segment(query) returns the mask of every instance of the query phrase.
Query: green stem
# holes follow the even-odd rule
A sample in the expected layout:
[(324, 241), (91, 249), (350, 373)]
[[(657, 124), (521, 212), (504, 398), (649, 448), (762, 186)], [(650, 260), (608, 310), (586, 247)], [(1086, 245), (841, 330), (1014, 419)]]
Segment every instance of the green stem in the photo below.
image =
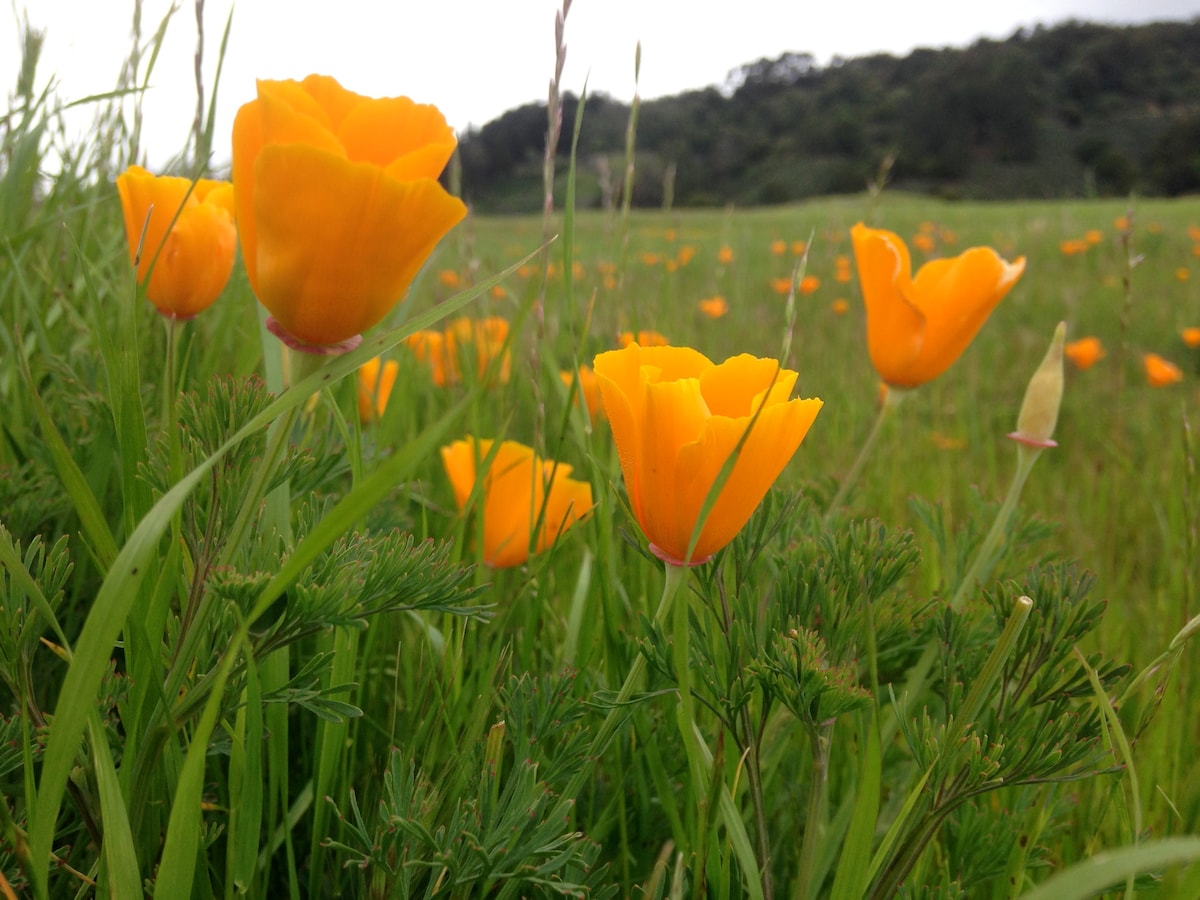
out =
[(1029, 474), (1042, 449), (1018, 443), (1018, 464), (1006, 498), (981, 546), (975, 555), (971, 565), (959, 584), (950, 602), (951, 610), (960, 611), (967, 594), (977, 582), (982, 581), (987, 575), (995, 561), (996, 553), (1003, 540), (1011, 517), (1016, 507)]
[[(572, 804), (587, 780), (591, 777), (592, 769), (605, 750), (625, 716), (625, 708), (642, 680), (647, 665), (645, 655), (639, 652), (635, 657), (617, 695), (611, 702), (609, 712), (594, 735), (584, 763), (576, 773), (561, 794), (555, 809), (546, 819), (552, 819), (558, 815), (565, 815), (567, 807)], [(653, 624), (656, 630), (662, 627), (668, 619), (676, 592), (665, 588), (659, 606), (654, 615)], [(672, 567), (668, 566), (668, 588), (670, 580), (669, 574)]]
[(906, 391), (902, 389), (889, 388), (881, 404), (874, 424), (850, 470), (842, 480), (836, 493), (825, 514), (826, 521), (842, 504), (857, 480), (868, 457), (882, 430), (884, 422), (889, 418), (892, 411), (899, 403)]
[[(1042, 449), (1019, 443), (1017, 468), (1006, 497), (987, 535), (975, 555), (966, 573), (959, 583), (949, 605), (951, 610), (957, 612), (962, 608), (968, 592), (974, 584), (986, 577), (992, 566), (994, 559), (1033, 465)], [(930, 670), (941, 651), (936, 641), (930, 643), (916, 665), (910, 672), (903, 691), (899, 698), (900, 714), (906, 716), (910, 705), (921, 692)], [(898, 717), (894, 714), (886, 718), (881, 727), (881, 740), (885, 746), (894, 736), (899, 724)]]
[(830, 721), (814, 729), (809, 729), (812, 759), (812, 771), (810, 779), (809, 800), (803, 835), (796, 894), (797, 900), (806, 900), (809, 896), (817, 896), (819, 885), (812, 884), (818, 843), (825, 830), (826, 807), (831, 739), (834, 723)]

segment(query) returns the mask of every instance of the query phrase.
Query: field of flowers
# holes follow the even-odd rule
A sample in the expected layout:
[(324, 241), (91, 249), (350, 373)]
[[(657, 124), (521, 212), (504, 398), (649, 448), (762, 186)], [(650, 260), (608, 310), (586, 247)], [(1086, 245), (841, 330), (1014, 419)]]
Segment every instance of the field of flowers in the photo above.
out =
[(1193, 201), (949, 204), (886, 190), (773, 209), (574, 211), (572, 170), (546, 169), (553, 209), (542, 217), (480, 219), (437, 181), (456, 144), (437, 108), (401, 98), (369, 99), (316, 75), (297, 82), (265, 82), (234, 124), (230, 180), (170, 176), (112, 162), (127, 135), (116, 117), (51, 178), (39, 178), (51, 114), (31, 97), (3, 126), (0, 291), (0, 891), (6, 897), (983, 897), (1200, 896), (1200, 681), (1197, 677), (1200, 369), (1200, 216)]

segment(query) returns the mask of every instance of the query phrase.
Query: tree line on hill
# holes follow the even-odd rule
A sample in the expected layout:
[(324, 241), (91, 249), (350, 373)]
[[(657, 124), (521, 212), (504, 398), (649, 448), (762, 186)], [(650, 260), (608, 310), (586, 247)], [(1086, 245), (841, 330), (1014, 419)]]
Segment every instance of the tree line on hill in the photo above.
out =
[[(1139, 193), (1171, 196), (1200, 191), (1200, 19), (1123, 27), (1074, 22), (1018, 31), (1005, 40), (981, 39), (965, 49), (917, 49), (902, 58), (884, 54), (819, 63), (807, 52), (749, 63), (730, 73), (726, 84), (639, 103), (632, 202), (641, 207), (777, 204), (813, 196), (861, 191), (886, 166), (892, 187), (966, 199), (1054, 198)], [(542, 161), (548, 128), (545, 102), (517, 108), (460, 137), (459, 159), (463, 197), (482, 212), (531, 212), (541, 208)], [(577, 206), (620, 204), (630, 106), (603, 95), (586, 96), (577, 157)], [(569, 155), (579, 97), (563, 96), (563, 130), (556, 149), (561, 162)]]

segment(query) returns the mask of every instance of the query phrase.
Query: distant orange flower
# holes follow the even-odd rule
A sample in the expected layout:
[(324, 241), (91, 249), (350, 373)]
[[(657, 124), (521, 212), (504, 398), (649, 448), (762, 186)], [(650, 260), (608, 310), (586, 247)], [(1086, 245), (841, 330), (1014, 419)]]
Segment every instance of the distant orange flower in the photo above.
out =
[[(598, 380), (591, 366), (584, 364), (579, 366), (579, 386), (574, 401), (577, 406), (581, 395), (591, 420), (596, 421), (598, 416), (603, 416), (603, 408)], [(569, 390), (575, 380), (575, 372), (571, 370), (562, 370), (559, 376)]]
[(1143, 361), (1147, 382), (1151, 387), (1160, 388), (1181, 381), (1183, 377), (1183, 373), (1179, 367), (1155, 353), (1148, 353), (1143, 356)]
[(1188, 268), (1184, 267), (1178, 267), (1175, 272), (1176, 279), (1181, 282), (1187, 282), (1190, 278), (1190, 272)]
[(1122, 215), (1116, 217), (1113, 222), (1114, 228), (1118, 231), (1128, 231), (1131, 227), (1131, 222), (1128, 216)]
[(586, 275), (586, 269), (580, 261), (577, 260), (572, 263), (572, 275), (575, 280), (582, 280)]
[(1200, 327), (1186, 327), (1181, 332), (1181, 337), (1186, 346), (1193, 349), (1200, 348)]
[(619, 346), (623, 348), (635, 342), (641, 347), (664, 346), (669, 345), (669, 340), (661, 333), (651, 330), (640, 330), (635, 334), (630, 331), (620, 333), (618, 337)]
[(1200, 243), (1200, 226), (1194, 225), (1188, 225), (1187, 232), (1189, 239), (1196, 243)]
[(717, 319), (726, 315), (729, 310), (729, 305), (722, 296), (715, 296), (699, 301), (698, 305), (701, 312), (706, 316), (712, 319)]
[(784, 255), (788, 251), (788, 246), (787, 242), (781, 239), (777, 239), (771, 242), (771, 251), (773, 255), (780, 256)]
[(967, 441), (962, 438), (957, 438), (946, 435), (940, 432), (935, 431), (930, 436), (930, 440), (938, 449), (947, 450), (963, 450), (967, 445)]
[(357, 396), (360, 421), (365, 425), (376, 418), (382, 418), (384, 413), (399, 370), (398, 363), (394, 360), (382, 362), (380, 357), (374, 357), (357, 370)]
[(462, 279), (456, 271), (449, 269), (444, 269), (438, 272), (438, 280), (441, 285), (448, 288), (458, 288), (462, 283)]
[(934, 237), (930, 234), (922, 232), (914, 236), (913, 240), (913, 244), (924, 253), (929, 254), (933, 252), (936, 247), (936, 242)]
[(677, 237), (677, 233), (676, 229), (672, 228), (667, 228), (664, 233), (664, 237), (668, 243), (672, 243), (676, 241)]
[(1087, 252), (1090, 246), (1085, 239), (1065, 239), (1060, 242), (1059, 248), (1063, 256), (1073, 256), (1082, 254)]
[[(488, 461), (495, 442), (468, 437), (441, 448), (441, 457), (460, 512), (466, 507), (481, 477), (480, 498), (483, 520), (483, 561), (496, 569), (521, 565), (529, 559), (531, 547), (534, 553), (544, 551), (565, 531), (589, 513), (593, 506), (591, 484), (570, 478), (572, 466), (539, 458), (533, 449), (514, 441), (504, 441)], [(487, 466), (484, 472), (478, 471), (486, 460)]]
[(808, 295), (813, 293), (819, 289), (820, 285), (820, 280), (817, 276), (811, 275), (805, 275), (800, 281), (798, 287), (799, 292), (804, 295)]
[(445, 337), (442, 332), (430, 330), (421, 330), (415, 332), (403, 340), (418, 362), (429, 368), (434, 385), (444, 387), (453, 380), (457, 382), (457, 376), (451, 377), (452, 368), (446, 354)]
[(473, 366), (476, 377), (482, 376), (494, 358), (502, 355), (496, 378), (501, 383), (506, 383), (510, 377), (511, 355), (505, 348), (509, 328), (507, 320), (497, 316), (491, 316), (478, 320), (462, 317), (456, 318), (442, 332), (427, 330), (415, 332), (403, 341), (418, 361), (429, 368), (435, 385), (441, 388), (462, 381), (463, 356), (474, 350)]
[(508, 295), (508, 290), (501, 285), (497, 284), (492, 287), (489, 292), (490, 297), (495, 300), (500, 300), (505, 299)]
[(1106, 355), (1101, 342), (1097, 337), (1089, 336), (1064, 344), (1063, 353), (1079, 371), (1085, 371)]
[(992, 311), (1022, 275), (1026, 264), (1023, 256), (1009, 264), (990, 247), (972, 247), (956, 257), (929, 261), (913, 277), (910, 255), (903, 241), (892, 232), (869, 228), (859, 222), (851, 231), (867, 317), (868, 347), (873, 364), (883, 380), (896, 387), (914, 387), (938, 377), (961, 355)]
[(727, 245), (723, 245), (718, 252), (718, 262), (722, 265), (729, 265), (734, 260), (734, 253), (732, 248)]
[(680, 267), (688, 265), (695, 255), (696, 249), (693, 245), (685, 245), (679, 248), (675, 259)]
[(831, 308), (835, 315), (842, 316), (848, 313), (849, 309), (849, 304), (844, 298), (838, 298), (833, 301)]
[(771, 287), (774, 292), (781, 295), (787, 295), (792, 291), (793, 281), (791, 277), (777, 277), (771, 279)]
[(223, 291), (232, 271), (237, 247), (237, 233), (234, 223), (234, 193), (228, 182), (206, 180), (192, 181), (184, 177), (156, 176), (138, 166), (131, 166), (115, 180), (122, 208), (130, 260), (137, 262), (137, 281), (146, 284), (146, 298), (167, 318), (188, 319), (210, 306)]
[(1103, 240), (1103, 235), (1101, 231), (1097, 229), (1091, 229), (1086, 231), (1083, 239), (1087, 244), (1092, 245), (1100, 244)]
[(958, 244), (958, 237), (955, 232), (947, 228), (940, 228), (938, 232), (939, 238), (944, 244), (952, 246)]
[(673, 258), (665, 259), (664, 268), (668, 273), (672, 273), (678, 270), (678, 264), (677, 260)]
[(836, 269), (835, 276), (835, 280), (840, 283), (849, 283), (853, 278), (850, 266), (850, 258), (844, 255), (838, 255), (835, 261)]
[(661, 264), (662, 258), (659, 253), (651, 252), (645, 252), (641, 254), (641, 260), (644, 265), (649, 266), (657, 266)]
[(794, 240), (791, 244), (791, 253), (796, 256), (801, 256), (806, 252), (807, 244), (804, 240)]
[(518, 267), (517, 272), (518, 277), (524, 279), (528, 279), (537, 273), (538, 269), (535, 265), (529, 264), (523, 264)]
[(1192, 248), (1192, 255), (1196, 257), (1200, 258), (1200, 244), (1195, 244)]

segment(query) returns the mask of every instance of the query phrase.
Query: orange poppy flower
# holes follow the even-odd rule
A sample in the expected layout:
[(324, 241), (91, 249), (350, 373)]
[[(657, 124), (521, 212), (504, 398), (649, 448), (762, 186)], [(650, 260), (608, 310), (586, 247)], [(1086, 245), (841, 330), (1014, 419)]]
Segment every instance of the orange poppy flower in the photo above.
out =
[(1187, 282), (1190, 278), (1190, 270), (1186, 267), (1178, 267), (1175, 272), (1176, 280), (1180, 282)]
[[(514, 441), (503, 441), (489, 460), (495, 441), (468, 437), (441, 448), (441, 458), (452, 487), (458, 509), (464, 510), (482, 474), (480, 499), (483, 519), (483, 562), (495, 568), (515, 567), (526, 562), (531, 554), (544, 551), (564, 532), (590, 512), (593, 502), (590, 484), (570, 478), (572, 466), (540, 459), (531, 448)], [(487, 469), (481, 473), (478, 469), (487, 461)]]
[(913, 245), (926, 254), (932, 253), (936, 247), (936, 242), (933, 235), (922, 231), (913, 237)]
[(1179, 367), (1155, 353), (1146, 353), (1143, 358), (1143, 363), (1147, 381), (1150, 386), (1157, 388), (1164, 387), (1182, 380), (1184, 375)]
[(1085, 371), (1090, 368), (1098, 361), (1106, 355), (1101, 342), (1097, 337), (1089, 336), (1065, 344), (1063, 350), (1064, 354), (1078, 370)]
[(723, 245), (718, 252), (718, 262), (722, 265), (728, 265), (734, 260), (734, 253), (731, 247), (727, 245)]
[(867, 316), (867, 341), (872, 362), (883, 380), (896, 387), (915, 387), (941, 375), (964, 351), (993, 310), (1021, 276), (1025, 267), (1024, 256), (1009, 264), (990, 247), (972, 247), (958, 256), (929, 261), (913, 277), (909, 252), (902, 239), (890, 231), (869, 228), (859, 222), (851, 232)]
[(418, 362), (426, 366), (431, 373), (434, 384), (439, 387), (444, 387), (452, 381), (457, 381), (457, 371), (448, 358), (445, 335), (441, 332), (430, 330), (420, 330), (405, 338), (404, 343), (413, 353)]
[(373, 99), (348, 91), (330, 77), (312, 75), (301, 81), (258, 81), (257, 99), (241, 106), (234, 121), (232, 170), (239, 236), (250, 285), (288, 339), (319, 348), (348, 342), (381, 320), (406, 293), (410, 283), (441, 238), (466, 215), (466, 207), (436, 180), (456, 147), (455, 134), (436, 107), (417, 104), (405, 97)]
[(699, 301), (698, 305), (701, 312), (706, 316), (712, 319), (717, 319), (726, 315), (729, 310), (729, 306), (726, 300), (719, 295)]
[(771, 247), (771, 251), (773, 255), (780, 256), (786, 254), (788, 250), (788, 246), (787, 242), (781, 239), (772, 240)]
[(813, 293), (820, 288), (820, 280), (817, 276), (811, 275), (804, 275), (800, 281), (798, 287), (799, 292), (804, 295), (808, 295)]
[(1103, 235), (1101, 231), (1097, 229), (1091, 229), (1086, 231), (1083, 240), (1090, 245), (1099, 245), (1103, 240)]
[(664, 346), (669, 344), (669, 340), (661, 333), (651, 330), (640, 330), (635, 334), (630, 331), (622, 332), (618, 337), (619, 346), (623, 348), (635, 343), (643, 347), (658, 346)]
[(794, 240), (791, 244), (791, 253), (796, 256), (800, 256), (804, 254), (807, 248), (807, 243), (802, 240)]
[(360, 421), (365, 425), (377, 417), (381, 419), (384, 413), (399, 370), (398, 364), (395, 360), (381, 361), (380, 357), (375, 357), (360, 367), (357, 373), (358, 389), (357, 396)]
[(1181, 332), (1181, 337), (1186, 346), (1193, 349), (1200, 348), (1200, 327), (1185, 327)]
[(1082, 254), (1087, 252), (1090, 246), (1085, 239), (1065, 239), (1059, 244), (1060, 252), (1065, 256), (1073, 256)]
[(787, 295), (792, 291), (793, 281), (791, 277), (777, 277), (771, 279), (771, 286), (773, 291), (782, 296)]
[[(579, 387), (574, 401), (577, 406), (581, 395), (583, 399), (591, 421), (595, 421), (597, 417), (603, 415), (603, 409), (598, 380), (592, 367), (585, 364), (579, 366)], [(575, 372), (571, 370), (562, 370), (560, 376), (565, 386), (570, 388), (575, 379)]]
[(438, 281), (442, 286), (453, 289), (459, 287), (462, 283), (461, 277), (455, 270), (449, 269), (445, 269), (438, 272)]
[(234, 199), (232, 186), (226, 182), (207, 180), (192, 181), (183, 177), (155, 176), (140, 166), (131, 166), (116, 179), (131, 262), (136, 262), (138, 283), (146, 283), (146, 296), (165, 317), (184, 319), (193, 317), (213, 303), (225, 287), (232, 270), (237, 244), (237, 234), (233, 219)]
[[(798, 374), (780, 367), (775, 360), (740, 355), (717, 365), (696, 350), (684, 347), (629, 347), (599, 354), (593, 363), (612, 430), (632, 511), (657, 556), (673, 565), (701, 563), (730, 542), (742, 528), (805, 437), (823, 402), (817, 399), (789, 399)], [(688, 550), (708, 493), (744, 436), (746, 442), (701, 529), (689, 561)]]
[(838, 298), (833, 301), (831, 308), (835, 315), (843, 316), (849, 312), (849, 303), (843, 298)]

